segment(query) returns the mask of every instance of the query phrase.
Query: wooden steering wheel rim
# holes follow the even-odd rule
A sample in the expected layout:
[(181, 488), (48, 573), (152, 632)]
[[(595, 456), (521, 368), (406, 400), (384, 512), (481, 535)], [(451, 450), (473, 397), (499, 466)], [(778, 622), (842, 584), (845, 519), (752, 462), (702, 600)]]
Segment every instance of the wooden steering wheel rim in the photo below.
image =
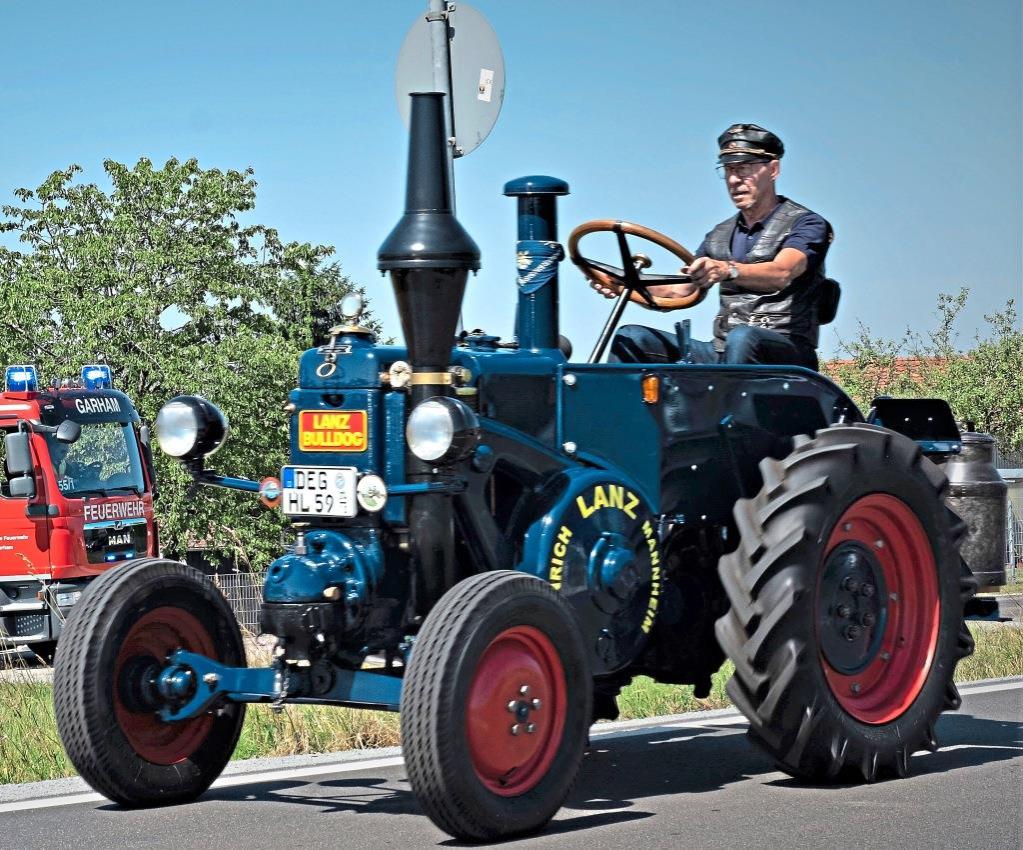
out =
[[(597, 232), (620, 232), (647, 240), (667, 250), (680, 259), (687, 265), (694, 260), (694, 255), (682, 245), (669, 237), (648, 227), (625, 221), (604, 219), (585, 222), (574, 229), (570, 234), (567, 245), (569, 259), (581, 270), (586, 277), (618, 293), (623, 289), (622, 285), (613, 277), (595, 266), (579, 252), (578, 245), (582, 237)], [(671, 310), (694, 306), (703, 300), (707, 292), (706, 288), (699, 288), (689, 296), (675, 297), (650, 296), (658, 309)], [(649, 309), (649, 304), (639, 292), (632, 291), (629, 299)]]

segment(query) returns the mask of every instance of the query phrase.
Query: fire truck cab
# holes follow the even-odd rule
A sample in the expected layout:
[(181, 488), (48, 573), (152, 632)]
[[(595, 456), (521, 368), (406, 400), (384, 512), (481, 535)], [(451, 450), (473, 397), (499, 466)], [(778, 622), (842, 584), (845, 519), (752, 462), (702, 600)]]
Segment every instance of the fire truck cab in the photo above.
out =
[(57, 381), (42, 390), (33, 366), (8, 366), (0, 402), (0, 454), (2, 465), (0, 485), (0, 650), (25, 645), (44, 658), (50, 659), (67, 613), (91, 578), (121, 562), (159, 553), (153, 507), (155, 477), (148, 432), (128, 396), (114, 389), (108, 365), (82, 367), (80, 378)]

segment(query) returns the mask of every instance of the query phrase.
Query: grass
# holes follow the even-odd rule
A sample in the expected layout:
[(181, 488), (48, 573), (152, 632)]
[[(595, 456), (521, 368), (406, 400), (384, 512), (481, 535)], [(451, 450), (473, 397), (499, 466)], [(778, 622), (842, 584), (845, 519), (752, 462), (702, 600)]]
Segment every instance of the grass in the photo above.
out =
[(991, 593), (1004, 596), (1023, 594), (1023, 581), (1016, 581), (1000, 587), (995, 591), (991, 591)]
[[(250, 706), (234, 758), (332, 752), (340, 750), (392, 746), (399, 742), (398, 716), (394, 714), (351, 709), (293, 705), (276, 714), (266, 705)], [(32, 681), (32, 672), (23, 666), (6, 675), (10, 680), (0, 681), (0, 784), (35, 781), (75, 775), (65, 755), (56, 732), (50, 683)], [(713, 678), (711, 694), (705, 699), (695, 699), (691, 686), (663, 685), (641, 676), (622, 692), (619, 702), (622, 720), (729, 706), (724, 687), (732, 669), (728, 662)], [(970, 622), (977, 646), (975, 654), (959, 664), (955, 677), (958, 682), (1023, 674), (1023, 627), (983, 622)]]

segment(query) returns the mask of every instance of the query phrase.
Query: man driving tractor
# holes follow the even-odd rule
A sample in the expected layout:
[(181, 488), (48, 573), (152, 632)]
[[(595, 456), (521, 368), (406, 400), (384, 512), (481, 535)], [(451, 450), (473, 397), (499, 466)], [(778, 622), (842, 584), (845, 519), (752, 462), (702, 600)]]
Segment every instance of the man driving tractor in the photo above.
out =
[[(816, 369), (819, 324), (830, 319), (820, 313), (834, 310), (838, 286), (825, 278), (824, 261), (834, 233), (824, 217), (775, 192), (784, 145), (775, 134), (755, 124), (734, 124), (719, 136), (718, 170), (739, 213), (714, 227), (703, 240), (692, 262), (681, 270), (691, 277), (691, 282), (647, 287), (654, 297), (682, 297), (720, 283), (720, 307), (714, 322), (713, 341), (692, 340), (687, 359), (694, 363), (792, 364)], [(612, 341), (610, 360), (618, 362), (678, 362), (681, 356), (677, 338), (660, 330), (640, 325), (628, 325), (621, 328)], [(619, 294), (597, 279), (590, 286), (608, 298)], [(822, 301), (830, 301), (830, 307), (822, 311)]]

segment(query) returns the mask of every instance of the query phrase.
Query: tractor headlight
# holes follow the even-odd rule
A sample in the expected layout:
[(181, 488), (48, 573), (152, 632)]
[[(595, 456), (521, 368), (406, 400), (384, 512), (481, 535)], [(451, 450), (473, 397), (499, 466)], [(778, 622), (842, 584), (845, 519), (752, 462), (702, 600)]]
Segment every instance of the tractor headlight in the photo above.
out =
[(449, 397), (434, 397), (424, 401), (414, 408), (409, 417), (406, 428), (406, 438), (410, 449), (415, 456), (426, 462), (445, 463), (464, 458), (473, 450), (478, 440), (479, 426), (475, 413), (463, 403)]
[(214, 405), (202, 397), (185, 395), (173, 398), (159, 410), (155, 424), (156, 436), (162, 450), (167, 454), (180, 460), (186, 461), (213, 454), (225, 441), (229, 431), (229, 424), (225, 415)]

